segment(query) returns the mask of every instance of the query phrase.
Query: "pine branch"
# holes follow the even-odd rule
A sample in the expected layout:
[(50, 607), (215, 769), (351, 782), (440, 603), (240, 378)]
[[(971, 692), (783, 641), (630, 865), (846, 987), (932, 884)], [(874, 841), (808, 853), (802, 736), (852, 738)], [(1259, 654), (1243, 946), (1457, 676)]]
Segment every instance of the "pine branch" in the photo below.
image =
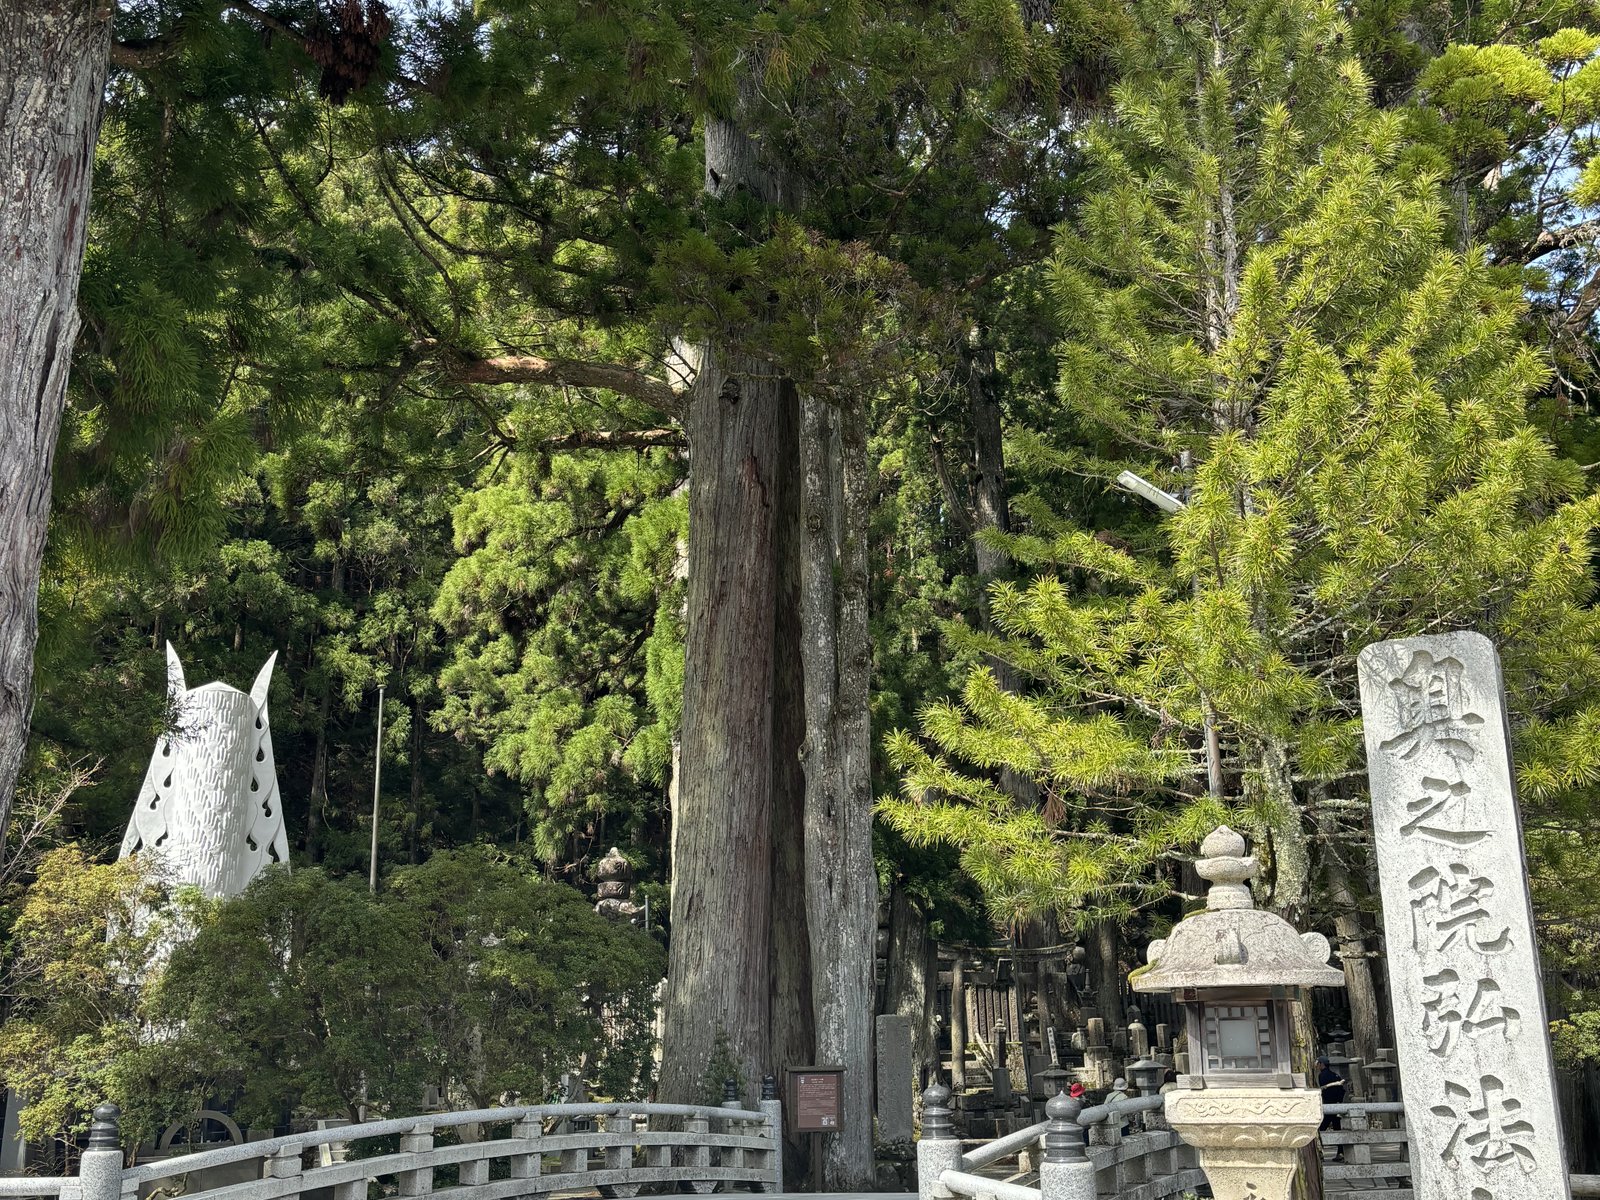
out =
[(667, 382), (626, 365), (551, 358), (528, 355), (502, 355), (484, 358), (460, 360), (448, 365), (450, 376), (460, 382), (495, 385), (529, 383), (606, 389), (641, 401), (663, 412), (680, 417), (686, 413), (685, 395)]
[(1519, 248), (1513, 249), (1497, 257), (1499, 263), (1516, 263), (1526, 265), (1549, 253), (1579, 245), (1590, 244), (1600, 239), (1600, 217), (1552, 229), (1541, 230), (1537, 236)]
[(175, 56), (180, 48), (178, 40), (170, 35), (160, 38), (138, 39), (125, 42), (112, 42), (109, 60), (113, 66), (128, 69), (150, 69)]
[(289, 39), (315, 61), (316, 57), (315, 47), (310, 37), (290, 24), (268, 12), (249, 0), (225, 0), (224, 7), (251, 17), (264, 27)]
[(580, 430), (541, 441), (540, 450), (556, 452), (585, 449), (623, 450), (662, 447), (683, 448), (688, 443), (682, 430), (664, 428), (645, 430)]

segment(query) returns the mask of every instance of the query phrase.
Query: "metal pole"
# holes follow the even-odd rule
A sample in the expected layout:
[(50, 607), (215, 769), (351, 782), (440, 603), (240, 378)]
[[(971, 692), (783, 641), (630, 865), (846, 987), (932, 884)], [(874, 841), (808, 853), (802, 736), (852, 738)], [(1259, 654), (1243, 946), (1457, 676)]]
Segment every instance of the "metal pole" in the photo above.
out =
[(378, 698), (377, 731), (375, 750), (375, 759), (369, 885), (369, 890), (375, 894), (378, 880), (378, 832), (381, 767), (382, 726), (385, 685), (380, 685)]

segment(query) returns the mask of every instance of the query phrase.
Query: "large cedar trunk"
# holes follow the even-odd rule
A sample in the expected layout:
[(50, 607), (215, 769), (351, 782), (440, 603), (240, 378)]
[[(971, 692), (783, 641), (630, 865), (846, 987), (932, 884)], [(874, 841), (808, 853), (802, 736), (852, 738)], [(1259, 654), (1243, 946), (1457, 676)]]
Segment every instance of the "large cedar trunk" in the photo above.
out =
[[(1004, 458), (1003, 413), (996, 392), (999, 382), (994, 355), (979, 330), (974, 345), (964, 353), (963, 364), (972, 430), (972, 502), (973, 552), (980, 584), (980, 616), (986, 628), (991, 626), (989, 585), (1004, 578), (1011, 567), (1008, 553), (987, 543), (981, 535), (987, 530), (1010, 532), (1009, 508)], [(1023, 999), (1026, 1007), (1033, 1009), (1040, 1044), (1046, 1046), (1049, 1030), (1067, 1028), (1070, 1005), (1062, 978), (1045, 958), (1035, 958), (1030, 962), (1019, 960), (1020, 984), (1031, 993)], [(1040, 949), (1057, 945), (1062, 937), (1057, 914), (1047, 914), (1021, 923), (1014, 932), (1019, 949)], [(1000, 785), (1024, 810), (1041, 807), (1041, 792), (1034, 780), (1009, 767), (1001, 770)], [(1014, 694), (1023, 694), (1023, 677), (1009, 662), (991, 656), (988, 661), (1001, 688)], [(1018, 1012), (1023, 1028), (1013, 1031), (1020, 1041), (1028, 1041), (1026, 1012)]]
[(95, 0), (30, 0), (0, 6), (0, 837), (3, 833), (21, 763), (30, 715), (40, 567), (50, 508), (52, 467), (72, 351), (80, 325), (76, 302), (85, 244), (94, 153), (110, 48), (110, 6)]
[(1115, 920), (1107, 918), (1094, 921), (1088, 945), (1095, 1005), (1108, 1033), (1121, 1026), (1125, 1015), (1122, 1010), (1122, 981), (1120, 931)]
[(705, 1102), (705, 1072), (721, 1039), (747, 1085), (772, 1068), (770, 995), (773, 837), (773, 686), (776, 595), (774, 487), (782, 467), (782, 389), (763, 380), (758, 364), (706, 348), (689, 400), (688, 431), (691, 449), (689, 560), (684, 704), (677, 802), (673, 827), (672, 926), (666, 987), (660, 1092), (666, 1102)]
[(817, 1056), (820, 1061), (844, 1065), (842, 1131), (825, 1139), (822, 1177), (827, 1191), (859, 1191), (872, 1186), (872, 1025), (877, 897), (871, 842), (869, 683), (871, 666), (866, 594), (867, 467), (865, 414), (859, 401), (838, 408), (810, 395), (802, 400), (802, 656), (805, 680), (806, 737), (802, 757), (805, 774), (805, 893), (810, 941)]
[[(770, 987), (772, 1032), (771, 1071), (781, 1079), (784, 1068), (813, 1062), (815, 1037), (810, 986), (810, 949), (806, 923), (804, 822), (805, 782), (799, 756), (805, 733), (804, 682), (801, 661), (800, 580), (799, 411), (792, 387), (785, 386), (780, 414), (780, 473), (775, 491), (777, 506), (775, 557), (777, 604), (774, 615), (773, 758), (772, 930)], [(810, 1176), (810, 1137), (793, 1138), (784, 1150), (785, 1176), (797, 1187)]]
[[(686, 425), (690, 448), (689, 537), (684, 699), (672, 840), (672, 929), (665, 994), (660, 1095), (668, 1102), (708, 1101), (706, 1071), (721, 1041), (747, 1087), (781, 1066), (773, 1057), (773, 977), (779, 965), (792, 970), (794, 960), (773, 944), (774, 794), (774, 698), (780, 579), (776, 564), (783, 527), (784, 474), (793, 471), (792, 393), (762, 362), (726, 346), (703, 346), (690, 395)], [(736, 117), (707, 120), (705, 134), (705, 190), (715, 197), (742, 190), (772, 204), (782, 199), (777, 179)]]

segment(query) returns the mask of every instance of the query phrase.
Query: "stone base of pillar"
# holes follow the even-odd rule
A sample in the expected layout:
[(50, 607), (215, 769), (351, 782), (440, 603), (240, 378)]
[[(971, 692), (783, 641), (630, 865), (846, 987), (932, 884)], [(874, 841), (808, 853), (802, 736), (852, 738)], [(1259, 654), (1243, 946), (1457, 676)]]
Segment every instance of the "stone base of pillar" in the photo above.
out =
[(1216, 1200), (1288, 1200), (1299, 1157), (1299, 1149), (1314, 1140), (1323, 1115), (1320, 1091), (1261, 1087), (1219, 1087), (1198, 1090), (1181, 1090), (1168, 1093), (1165, 1108), (1166, 1120), (1185, 1142), (1196, 1149)]

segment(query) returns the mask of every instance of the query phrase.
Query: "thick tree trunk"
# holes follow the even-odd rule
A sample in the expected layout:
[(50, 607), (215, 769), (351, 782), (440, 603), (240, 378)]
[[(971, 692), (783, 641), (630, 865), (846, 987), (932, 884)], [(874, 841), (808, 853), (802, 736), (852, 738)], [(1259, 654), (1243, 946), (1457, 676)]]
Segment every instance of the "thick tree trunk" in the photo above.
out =
[[(980, 582), (980, 617), (987, 628), (991, 623), (988, 585), (1007, 576), (1011, 560), (1004, 551), (988, 544), (981, 535), (987, 530), (1010, 532), (1009, 509), (1005, 469), (1002, 409), (995, 393), (999, 383), (992, 349), (985, 346), (980, 332), (977, 346), (969, 349), (963, 357), (973, 441), (972, 458), (972, 517), (974, 558)], [(1030, 961), (1023, 985), (1032, 991), (1029, 1001), (1035, 1013), (1041, 1045), (1052, 1028), (1065, 1029), (1069, 1006), (1064, 986), (1045, 961), (1038, 959)], [(1059, 919), (1053, 913), (1024, 922), (1015, 932), (1018, 948), (1035, 949), (1056, 945), (1060, 940)], [(1039, 788), (1031, 778), (1008, 767), (1001, 772), (1000, 785), (1024, 809), (1038, 808), (1042, 799)], [(1023, 694), (1023, 681), (1016, 669), (1002, 659), (992, 658), (988, 661), (1000, 686), (1010, 693)], [(1019, 1039), (1026, 1040), (1025, 1028), (1013, 1031)]]
[(928, 931), (927, 918), (901, 887), (892, 889), (890, 901), (883, 1012), (905, 1016), (911, 1025), (913, 1058), (918, 1074), (918, 1092), (937, 1073), (939, 1065), (934, 999), (935, 993), (936, 949)]
[[(313, 863), (319, 862), (323, 856), (319, 833), (328, 798), (327, 785), (328, 734), (331, 709), (332, 680), (324, 675), (320, 699), (313, 757), (313, 772), (309, 792), (306, 828), (306, 849), (309, 860)], [(345, 590), (345, 565), (342, 558), (335, 556), (330, 573), (330, 589), (335, 596), (343, 597)]]
[(80, 324), (76, 303), (85, 245), (94, 153), (109, 55), (111, 6), (99, 0), (31, 0), (0, 6), (0, 838), (3, 833), (23, 755), (30, 715), (40, 567), (50, 510), (52, 467), (72, 352)]
[(759, 364), (706, 349), (689, 400), (688, 432), (691, 446), (689, 566), (682, 744), (673, 837), (672, 931), (665, 995), (660, 1094), (668, 1102), (705, 1102), (706, 1070), (721, 1041), (748, 1086), (773, 1068), (770, 1000), (773, 836), (773, 687), (776, 578), (774, 567), (775, 483), (782, 469), (782, 388), (763, 381)]
[(305, 844), (307, 859), (314, 864), (322, 859), (319, 835), (322, 815), (327, 799), (327, 727), (331, 703), (331, 688), (325, 684), (319, 704), (319, 718), (313, 753), (313, 768), (309, 792)]
[[(672, 929), (665, 994), (660, 1094), (669, 1102), (705, 1101), (706, 1070), (721, 1041), (748, 1088), (779, 1067), (773, 1052), (774, 695), (780, 578), (776, 565), (782, 526), (783, 475), (793, 469), (792, 393), (764, 363), (727, 347), (704, 346), (689, 399), (686, 427), (690, 445), (689, 534), (684, 700), (673, 844)], [(774, 205), (782, 199), (778, 179), (736, 117), (707, 120), (705, 134), (705, 190), (715, 197), (741, 190)]]
[[(774, 647), (772, 760), (773, 774), (772, 835), (772, 919), (770, 988), (772, 1032), (771, 1071), (781, 1079), (784, 1067), (813, 1063), (815, 1039), (805, 889), (805, 781), (800, 758), (805, 729), (803, 668), (801, 663), (800, 570), (801, 541), (798, 401), (791, 386), (784, 386), (780, 412), (774, 555), (777, 603), (774, 614)], [(785, 1174), (796, 1188), (810, 1177), (810, 1137), (800, 1136), (785, 1145)]]
[(1103, 919), (1093, 922), (1089, 943), (1090, 959), (1096, 1008), (1100, 1017), (1106, 1024), (1107, 1033), (1120, 1026), (1125, 1018), (1122, 1008), (1122, 973), (1120, 959), (1120, 930), (1114, 920)]
[(1304, 928), (1311, 877), (1310, 848), (1304, 825), (1301, 806), (1294, 792), (1287, 747), (1275, 741), (1264, 741), (1250, 749), (1259, 767), (1258, 784), (1266, 797), (1272, 857), (1268, 908), (1298, 928)]
[(411, 864), (416, 865), (422, 860), (422, 832), (424, 821), (424, 784), (422, 768), (422, 737), (423, 727), (420, 702), (414, 699), (411, 704), (410, 773), (409, 802), (409, 852)]
[(858, 1191), (872, 1187), (872, 1071), (873, 959), (878, 901), (871, 843), (869, 683), (871, 662), (867, 614), (866, 526), (868, 495), (865, 412), (858, 402), (836, 409), (814, 396), (802, 399), (802, 656), (805, 680), (806, 737), (802, 754), (805, 777), (805, 888), (818, 1059), (844, 1065), (842, 1131), (826, 1139), (822, 1177), (827, 1190)]

